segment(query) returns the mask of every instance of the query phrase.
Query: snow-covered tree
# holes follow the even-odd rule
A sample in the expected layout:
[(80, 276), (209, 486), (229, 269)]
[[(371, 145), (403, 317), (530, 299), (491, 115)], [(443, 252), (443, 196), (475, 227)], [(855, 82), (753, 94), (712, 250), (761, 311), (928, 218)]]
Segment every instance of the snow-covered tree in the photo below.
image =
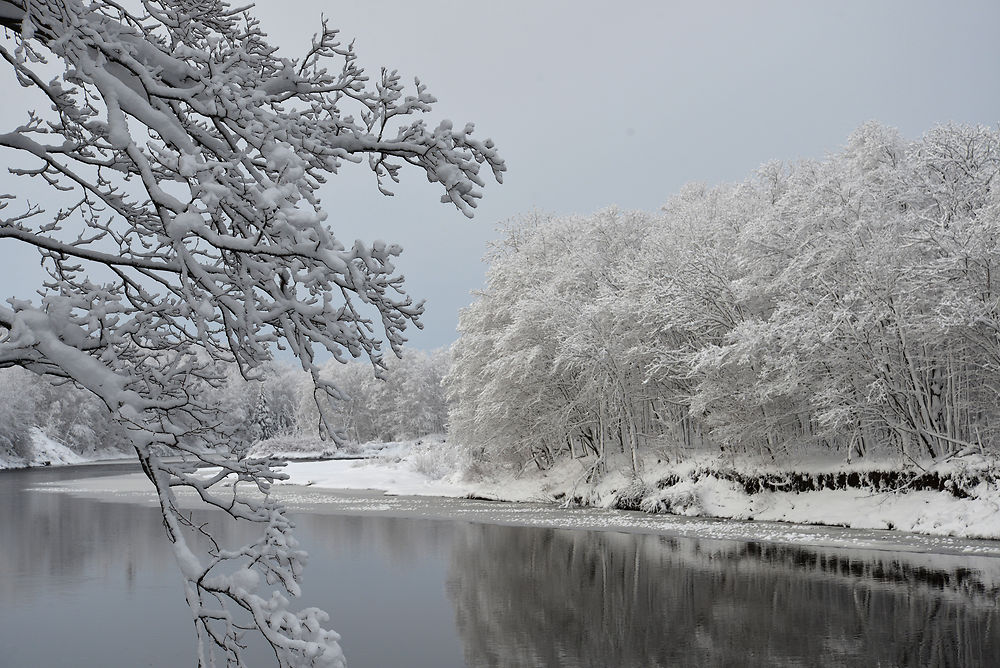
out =
[(390, 381), (395, 380), (398, 384), (397, 396), (391, 413), (397, 438), (410, 439), (432, 434), (445, 433), (447, 418), (447, 404), (442, 381), (448, 367), (449, 359), (447, 348), (430, 352), (411, 351), (400, 359), (391, 361), (390, 372)]
[(507, 232), (493, 255), (485, 289), (478, 300), (462, 312), (459, 328), (461, 336), (453, 348), (453, 362), (446, 383), (451, 401), (450, 430), (455, 440), (474, 448), (476, 457), (491, 463), (518, 466), (530, 461), (545, 469), (558, 457), (594, 452), (601, 467), (611, 449), (628, 454), (634, 468), (638, 467), (637, 449), (646, 432), (642, 425), (649, 401), (645, 394), (643, 371), (630, 354), (635, 342), (634, 319), (622, 313), (628, 302), (628, 283), (623, 274), (634, 261), (657, 222), (652, 215), (610, 209), (591, 216), (560, 219), (532, 216)]
[(115, 420), (105, 404), (92, 393), (64, 380), (55, 384), (42, 377), (35, 376), (23, 379), (25, 390), (35, 394), (34, 424), (44, 431), (46, 435), (80, 453), (88, 453), (126, 445), (122, 426)]
[[(280, 56), (251, 12), (216, 0), (140, 0), (133, 12), (114, 2), (71, 0), (0, 0), (0, 52), (17, 82), (42, 97), (44, 105), (26, 112), (22, 125), (0, 132), (0, 145), (13, 174), (51, 187), (52, 200), (22, 203), (13, 193), (0, 196), (0, 238), (38, 248), (49, 276), (38, 302), (10, 298), (0, 309), (0, 364), (70, 381), (96, 395), (119, 422), (157, 494), (169, 539), (175, 551), (199, 638), (199, 664), (210, 665), (214, 652), (239, 665), (247, 627), (260, 631), (281, 665), (342, 665), (336, 634), (323, 628), (327, 615), (314, 608), (292, 613), (285, 593), (297, 594), (304, 554), (296, 548), (285, 513), (266, 492), (278, 474), (270, 461), (250, 460), (212, 395), (233, 363), (246, 378), (256, 378), (274, 345), (289, 349), (314, 381), (317, 393), (337, 397), (339, 391), (320, 377), (317, 355), (326, 350), (339, 360), (367, 355), (377, 370), (384, 368), (382, 341), (398, 354), (406, 326), (416, 323), (423, 307), (406, 296), (392, 262), (402, 249), (380, 241), (343, 246), (326, 226), (318, 189), (347, 162), (367, 162), (384, 194), (408, 163), (444, 189), (442, 199), (471, 217), (484, 184), (483, 165), (499, 180), (505, 167), (491, 142), (473, 138), (473, 126), (427, 125), (421, 118), (435, 100), (418, 80), (410, 92), (393, 69), (368, 77), (351, 46), (324, 22), (300, 59)], [(190, 538), (201, 529), (177, 508), (176, 495), (183, 488), (231, 515), (263, 524), (260, 540), (236, 549), (212, 544), (205, 555)], [(194, 475), (201, 463), (218, 467), (210, 477)], [(155, 452), (182, 456), (183, 463), (163, 461)]]
[(842, 152), (821, 163), (804, 163), (791, 168), (780, 193), (742, 233), (739, 252), (750, 271), (739, 288), (759, 298), (748, 319), (701, 353), (697, 363), (698, 391), (694, 398), (720, 436), (732, 441), (805, 445), (811, 442), (855, 453), (879, 446), (915, 457), (940, 457), (964, 449), (990, 447), (997, 424), (994, 355), (997, 309), (990, 269), (995, 260), (996, 189), (991, 186), (1000, 167), (998, 133), (984, 128), (952, 126), (937, 127), (917, 142), (906, 142), (893, 131), (871, 123), (855, 132)]
[(558, 219), (531, 218), (508, 232), (491, 259), (486, 289), (462, 314), (448, 379), (451, 434), (482, 467), (548, 465), (562, 457), (588, 458), (595, 471), (612, 455), (630, 455), (616, 465), (640, 474), (640, 454), (667, 455), (697, 448), (755, 454), (772, 460), (794, 452), (834, 451), (850, 457), (876, 451), (908, 459), (936, 459), (970, 451), (996, 454), (1000, 435), (1000, 299), (997, 295), (1000, 132), (991, 128), (944, 125), (911, 142), (875, 122), (854, 131), (843, 149), (824, 160), (769, 164), (740, 184), (686, 186), (655, 215), (605, 213)]
[(250, 411), (250, 429), (251, 435), (254, 440), (260, 440), (269, 439), (276, 435), (277, 432), (274, 417), (270, 409), (268, 401), (264, 391), (263, 385), (258, 387), (257, 394)]
[(30, 433), (32, 428), (40, 429), (49, 438), (81, 454), (91, 454), (125, 447), (122, 426), (112, 418), (106, 406), (90, 392), (84, 390), (64, 379), (51, 381), (18, 367), (0, 368), (0, 457), (5, 456), (13, 461), (31, 461), (33, 441)]

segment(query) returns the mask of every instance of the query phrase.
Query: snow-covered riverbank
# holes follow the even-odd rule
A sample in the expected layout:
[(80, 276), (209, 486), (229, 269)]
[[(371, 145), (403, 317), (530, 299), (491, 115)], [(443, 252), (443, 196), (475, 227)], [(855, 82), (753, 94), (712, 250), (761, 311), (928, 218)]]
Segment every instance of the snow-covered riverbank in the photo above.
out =
[[(990, 463), (972, 458), (946, 463), (926, 472), (947, 486), (955, 480), (965, 481), (961, 493), (931, 489), (870, 484), (866, 477), (904, 469), (899, 463), (884, 461), (850, 465), (836, 462), (786, 462), (787, 470), (808, 471), (795, 480), (787, 480), (789, 491), (781, 491), (783, 475), (778, 468), (716, 458), (702, 458), (680, 463), (646, 461), (638, 479), (619, 469), (588, 481), (588, 465), (580, 460), (564, 462), (545, 471), (531, 469), (493, 479), (462, 477), (454, 451), (438, 437), (406, 442), (357, 446), (345, 455), (353, 458), (327, 459), (326, 444), (292, 443), (279, 455), (293, 458), (283, 470), (289, 477), (281, 486), (304, 486), (319, 490), (376, 490), (395, 496), (465, 497), (599, 508), (636, 509), (659, 515), (772, 522), (908, 532), (962, 538), (1000, 540), (1000, 489), (996, 483), (975, 478), (991, 473)], [(33, 466), (84, 463), (89, 460), (39, 434)], [(849, 489), (825, 489), (840, 477), (845, 482), (853, 474)], [(0, 469), (25, 465), (6, 461), (0, 461)], [(757, 490), (761, 480), (769, 483)]]
[[(634, 509), (694, 517), (768, 521), (848, 527), (860, 529), (886, 529), (927, 534), (971, 538), (1000, 539), (1000, 490), (995, 482), (977, 481), (976, 476), (989, 471), (988, 463), (970, 458), (949, 463), (928, 471), (928, 479), (941, 482), (947, 490), (921, 489), (911, 481), (898, 489), (879, 479), (884, 472), (902, 470), (898, 463), (883, 461), (846, 466), (828, 462), (797, 462), (793, 470), (803, 471), (802, 480), (788, 480), (789, 492), (779, 489), (783, 475), (777, 467), (768, 468), (716, 458), (704, 458), (679, 464), (646, 461), (639, 479), (618, 470), (607, 473), (595, 482), (587, 480), (588, 467), (580, 461), (564, 462), (546, 471), (529, 470), (492, 480), (463, 480), (435, 449), (440, 443), (397, 444), (386, 450), (389, 455), (364, 460), (291, 462), (285, 470), (289, 477), (287, 483), (330, 489), (377, 489), (393, 495), (468, 496), (500, 500), (560, 503), (598, 507)], [(770, 487), (748, 492), (749, 480), (771, 481)], [(954, 480), (964, 480), (967, 486), (958, 494), (946, 487)], [(823, 484), (836, 485), (839, 476), (849, 488), (824, 490)]]

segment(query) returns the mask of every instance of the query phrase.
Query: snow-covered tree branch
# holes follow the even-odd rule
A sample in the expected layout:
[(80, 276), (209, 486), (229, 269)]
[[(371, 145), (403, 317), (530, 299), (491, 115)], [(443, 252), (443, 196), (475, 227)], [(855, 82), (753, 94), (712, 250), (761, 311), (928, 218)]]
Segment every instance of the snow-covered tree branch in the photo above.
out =
[[(271, 461), (246, 460), (244, 444), (229, 438), (227, 421), (211, 397), (231, 363), (252, 379), (275, 346), (290, 348), (322, 392), (337, 398), (337, 389), (320, 377), (316, 355), (326, 350), (339, 360), (366, 355), (381, 369), (383, 340), (398, 354), (407, 325), (418, 324), (422, 306), (405, 294), (392, 262), (402, 249), (386, 242), (341, 244), (326, 225), (318, 188), (345, 163), (367, 161), (385, 194), (408, 163), (443, 189), (442, 199), (470, 217), (482, 193), (484, 165), (499, 182), (505, 167), (491, 141), (473, 138), (473, 126), (427, 125), (421, 118), (435, 100), (418, 80), (409, 92), (396, 72), (384, 71), (372, 82), (353, 51), (325, 21), (301, 59), (280, 56), (251, 12), (222, 2), (141, 0), (136, 14), (111, 1), (49, 0), (0, 0), (0, 53), (20, 84), (41, 94), (51, 110), (27, 110), (21, 126), (0, 130), (0, 145), (12, 175), (44, 184), (55, 195), (43, 203), (21, 202), (14, 194), (0, 195), (0, 239), (38, 248), (49, 276), (37, 302), (13, 299), (0, 308), (0, 364), (69, 380), (96, 395), (120, 422), (158, 495), (167, 532), (177, 555), (199, 636), (199, 663), (208, 665), (214, 652), (239, 665), (247, 627), (262, 632), (280, 665), (342, 665), (336, 634), (322, 627), (326, 614), (312, 608), (293, 614), (282, 591), (296, 595), (304, 555), (297, 550), (282, 509), (266, 493), (279, 474)], [(176, 493), (181, 487), (234, 516), (263, 524), (262, 539), (236, 550), (214, 545), (205, 557), (188, 538), (200, 530), (178, 507)], [(208, 476), (197, 472), (203, 464), (215, 467)], [(161, 459), (159, 453), (181, 456), (182, 461)], [(258, 594), (265, 584), (281, 590)]]

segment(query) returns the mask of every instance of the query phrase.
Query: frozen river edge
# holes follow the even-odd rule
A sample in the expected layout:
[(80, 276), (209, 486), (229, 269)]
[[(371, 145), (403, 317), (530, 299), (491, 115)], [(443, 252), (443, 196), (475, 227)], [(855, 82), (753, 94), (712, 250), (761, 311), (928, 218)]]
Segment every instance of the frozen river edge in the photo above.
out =
[[(895, 530), (857, 529), (793, 523), (688, 517), (589, 507), (565, 508), (553, 503), (506, 502), (443, 496), (388, 494), (373, 488), (335, 489), (313, 485), (286, 483), (274, 486), (274, 494), (283, 501), (292, 513), (355, 515), (365, 514), (518, 526), (651, 534), (707, 540), (758, 542), (821, 547), (887, 551), (934, 555), (939, 566), (941, 557), (953, 557), (960, 568), (968, 557), (985, 557), (997, 559), (995, 569), (1000, 573), (1000, 541), (911, 533)], [(130, 473), (93, 477), (37, 486), (40, 491), (71, 494), (111, 502), (154, 504), (155, 500), (148, 483), (140, 473)], [(197, 498), (181, 495), (182, 502), (197, 508)]]

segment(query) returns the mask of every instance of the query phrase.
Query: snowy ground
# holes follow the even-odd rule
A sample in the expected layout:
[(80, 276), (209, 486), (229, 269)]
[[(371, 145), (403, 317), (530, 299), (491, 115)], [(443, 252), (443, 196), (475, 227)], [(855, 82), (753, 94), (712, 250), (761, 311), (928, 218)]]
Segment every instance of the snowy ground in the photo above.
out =
[[(764, 530), (763, 523), (828, 526), (870, 530), (886, 530), (962, 538), (1000, 539), (1000, 489), (981, 483), (968, 498), (959, 499), (947, 492), (918, 491), (902, 492), (877, 492), (862, 490), (828, 490), (797, 493), (765, 492), (749, 495), (734, 482), (707, 476), (695, 482), (685, 479), (659, 490), (654, 483), (672, 473), (683, 473), (695, 466), (711, 466), (712, 462), (689, 462), (680, 465), (651, 461), (644, 464), (641, 490), (627, 473), (611, 472), (596, 483), (585, 482), (587, 468), (579, 461), (566, 461), (547, 471), (528, 470), (493, 480), (461, 479), (456, 452), (438, 436), (417, 441), (357, 446), (348, 455), (363, 458), (291, 462), (283, 469), (290, 479), (278, 485), (283, 497), (294, 498), (296, 486), (320, 490), (372, 490), (392, 496), (443, 497), (467, 497), (546, 504), (548, 511), (564, 514), (566, 520), (591, 526), (594, 519), (557, 507), (565, 499), (577, 499), (592, 509), (612, 508), (622, 494), (637, 494), (638, 506), (648, 511), (670, 511), (671, 515), (650, 516), (649, 521), (661, 527), (668, 517), (684, 516), (701, 519), (753, 520)], [(83, 458), (38, 434), (36, 465), (45, 460), (55, 464), (81, 463)], [(271, 443), (279, 455), (301, 458), (322, 456), (324, 445), (298, 441), (291, 444)], [(140, 494), (146, 490), (145, 481), (136, 479), (117, 492)], [(776, 524), (763, 531), (769, 535), (794, 534), (800, 530)], [(820, 462), (797, 462), (797, 468), (820, 471), (831, 464)], [(383, 499), (367, 510), (396, 508), (387, 497), (378, 494), (372, 497)], [(319, 495), (311, 503), (336, 503), (337, 496)], [(719, 538), (746, 531), (730, 527)], [(709, 523), (717, 534), (719, 527)]]
[[(437, 495), (457, 490), (435, 482), (399, 473), (402, 467), (384, 462), (358, 466), (356, 462), (319, 462), (312, 472), (325, 471), (324, 483), (336, 485), (337, 489), (319, 487), (319, 477), (304, 477), (305, 485), (282, 483), (273, 492), (293, 512), (342, 515), (379, 515), (404, 518), (435, 519), (531, 527), (652, 534), (690, 538), (886, 551), (911, 555), (908, 559), (932, 559), (934, 564), (952, 563), (954, 568), (969, 568), (972, 558), (988, 560), (977, 563), (976, 569), (990, 572), (990, 582), (1000, 587), (1000, 542), (892, 531), (856, 529), (763, 521), (743, 521), (623, 511), (598, 507), (563, 508), (554, 503), (508, 503)], [(156, 505), (156, 498), (142, 473), (130, 473), (40, 484), (35, 490), (53, 493), (65, 493), (108, 501)], [(367, 488), (372, 484), (400, 492), (437, 492), (432, 496), (388, 495), (381, 491)], [(201, 506), (195, 494), (180, 492), (179, 502), (184, 509)], [(309, 471), (299, 470), (293, 474), (293, 479)]]
[(442, 436), (429, 436), (415, 441), (369, 444), (354, 447), (349, 451), (362, 458), (315, 461), (290, 461), (283, 471), (291, 477), (285, 484), (312, 486), (323, 489), (377, 490), (393, 495), (457, 497), (467, 496), (475, 491), (474, 486), (461, 482), (455, 474), (456, 467)]
[[(643, 510), (669, 509), (674, 515), (821, 525), (868, 529), (891, 529), (922, 534), (1000, 540), (1000, 489), (981, 483), (969, 498), (960, 499), (949, 493), (928, 491), (878, 492), (863, 490), (827, 490), (796, 493), (766, 492), (748, 495), (734, 482), (708, 477), (692, 482), (688, 479), (660, 490), (651, 484), (684, 466), (646, 462), (642, 477), (650, 484), (639, 493)], [(629, 474), (609, 473), (597, 485), (583, 482), (587, 469), (579, 462), (566, 462), (547, 471), (528, 471), (491, 481), (461, 480), (448, 465), (446, 453), (434, 452), (443, 445), (435, 441), (418, 444), (392, 444), (392, 455), (353, 461), (323, 461), (290, 463), (285, 470), (291, 478), (285, 483), (328, 489), (359, 489), (380, 490), (391, 495), (440, 496), (450, 497), (471, 496), (505, 501), (552, 502), (576, 497), (592, 507), (612, 507), (620, 494), (634, 484)], [(829, 464), (816, 463), (816, 469)]]

